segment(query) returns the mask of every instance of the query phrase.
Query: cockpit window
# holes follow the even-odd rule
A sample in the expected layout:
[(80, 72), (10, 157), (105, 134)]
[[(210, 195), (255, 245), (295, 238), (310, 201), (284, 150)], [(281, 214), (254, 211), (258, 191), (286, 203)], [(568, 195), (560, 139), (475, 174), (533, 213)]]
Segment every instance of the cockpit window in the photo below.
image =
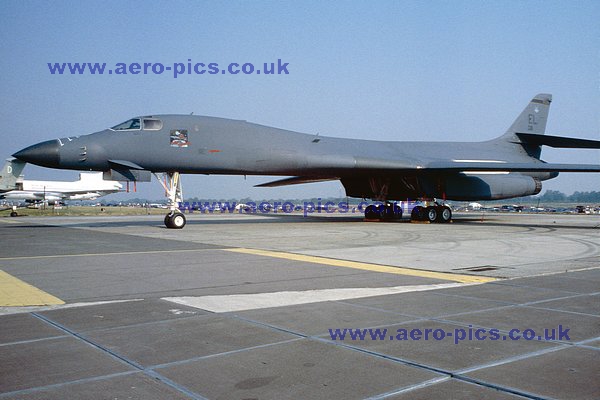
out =
[(140, 130), (141, 126), (140, 125), (140, 118), (134, 118), (129, 120), (115, 126), (110, 129), (114, 130)]
[(143, 129), (146, 130), (161, 130), (163, 125), (161, 120), (157, 119), (146, 119), (146, 117), (143, 121)]

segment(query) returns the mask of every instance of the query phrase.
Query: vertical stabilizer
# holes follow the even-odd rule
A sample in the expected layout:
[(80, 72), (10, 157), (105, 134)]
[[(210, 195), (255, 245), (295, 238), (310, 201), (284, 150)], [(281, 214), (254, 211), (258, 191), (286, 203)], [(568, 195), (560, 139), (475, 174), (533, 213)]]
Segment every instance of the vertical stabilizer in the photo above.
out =
[(0, 173), (0, 192), (8, 191), (17, 189), (17, 183), (22, 172), (26, 164), (25, 162), (18, 160), (14, 158), (9, 158), (4, 165)]
[(534, 97), (519, 116), (513, 123), (506, 133), (521, 133), (544, 134), (548, 117), (550, 104), (552, 100), (552, 94), (539, 94)]
[(530, 155), (539, 159), (541, 154), (541, 147), (528, 145), (524, 144), (516, 134), (519, 133), (524, 133), (536, 135), (543, 135), (545, 132), (552, 95), (543, 93), (535, 96), (529, 103), (509, 128), (504, 135), (499, 138), (500, 140), (512, 143), (521, 143), (526, 150)]

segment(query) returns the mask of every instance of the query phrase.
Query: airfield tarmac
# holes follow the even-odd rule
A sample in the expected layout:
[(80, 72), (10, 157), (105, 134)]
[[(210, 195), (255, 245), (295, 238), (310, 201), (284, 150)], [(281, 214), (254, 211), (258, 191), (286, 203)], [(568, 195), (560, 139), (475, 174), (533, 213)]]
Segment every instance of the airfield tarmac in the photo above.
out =
[[(0, 218), (0, 399), (166, 399), (364, 399), (475, 399), (591, 399), (600, 397), (600, 215), (457, 214), (453, 224), (367, 223), (359, 217), (332, 215), (305, 217), (294, 215), (191, 215), (184, 230), (167, 230), (158, 216), (104, 217)], [(505, 338), (512, 329), (532, 329), (537, 333), (560, 326), (569, 329), (569, 337), (537, 340), (440, 340), (398, 340), (395, 332), (414, 329), (456, 333), (495, 328)], [(346, 328), (387, 328), (385, 338), (333, 340), (328, 331)]]

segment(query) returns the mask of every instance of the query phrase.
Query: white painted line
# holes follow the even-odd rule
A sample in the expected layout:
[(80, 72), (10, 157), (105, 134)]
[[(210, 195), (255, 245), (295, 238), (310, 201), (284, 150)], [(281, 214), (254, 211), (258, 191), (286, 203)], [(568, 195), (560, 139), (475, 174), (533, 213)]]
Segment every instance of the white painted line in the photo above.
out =
[(444, 283), (446, 284), (419, 285), (373, 288), (350, 288), (328, 289), (301, 291), (289, 291), (266, 293), (232, 295), (168, 297), (162, 299), (175, 303), (214, 312), (228, 312), (287, 306), (320, 302), (352, 299), (393, 294), (441, 289), (472, 285), (463, 283)]
[(91, 306), (109, 304), (123, 303), (126, 302), (143, 301), (143, 299), (130, 299), (126, 300), (103, 301), (93, 302), (86, 302), (66, 304), (59, 305), (43, 306), (12, 307), (0, 307), (0, 316), (5, 315), (24, 313), (35, 312), (40, 312), (52, 310), (74, 308)]

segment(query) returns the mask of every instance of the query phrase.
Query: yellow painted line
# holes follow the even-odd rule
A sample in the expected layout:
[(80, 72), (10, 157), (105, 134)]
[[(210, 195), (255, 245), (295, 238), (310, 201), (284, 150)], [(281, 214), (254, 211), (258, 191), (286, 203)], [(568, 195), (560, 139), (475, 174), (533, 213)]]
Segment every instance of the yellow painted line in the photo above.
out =
[(27, 256), (5, 257), (0, 257), (0, 261), (13, 260), (18, 260), (63, 258), (84, 257), (114, 256), (129, 255), (143, 255), (156, 254), (171, 253), (194, 252), (213, 251), (220, 250), (224, 250), (221, 248), (216, 248), (214, 249), (196, 249), (174, 250), (165, 250), (143, 251), (121, 252), (93, 253), (72, 254), (56, 255)]
[(1, 270), (0, 271), (0, 307), (7, 307), (32, 306), (55, 305), (66, 304), (62, 300), (43, 291)]
[(283, 252), (270, 251), (242, 248), (234, 248), (230, 249), (222, 249), (225, 251), (271, 257), (311, 263), (342, 267), (364, 270), (368, 271), (420, 277), (467, 283), (484, 283), (497, 280), (496, 278), (430, 271), (402, 267), (398, 267), (336, 259)]

